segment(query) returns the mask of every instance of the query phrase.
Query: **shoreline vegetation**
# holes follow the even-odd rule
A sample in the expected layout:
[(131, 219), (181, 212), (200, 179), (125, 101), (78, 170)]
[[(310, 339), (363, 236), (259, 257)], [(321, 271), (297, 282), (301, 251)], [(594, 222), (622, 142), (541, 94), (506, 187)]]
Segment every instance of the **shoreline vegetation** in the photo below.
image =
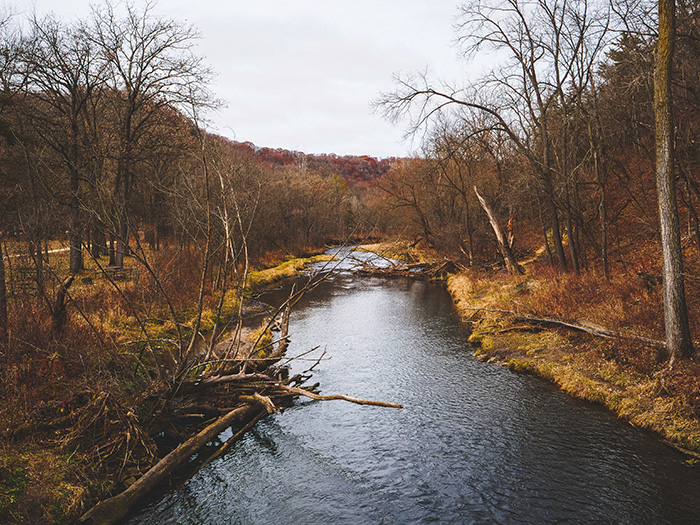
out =
[[(139, 498), (143, 484), (156, 485), (146, 474), (152, 470), (166, 476), (172, 471), (166, 455), (190, 457), (194, 452), (179, 448), (193, 441), (197, 447), (211, 441), (221, 430), (217, 424), (230, 425), (233, 420), (240, 434), (267, 413), (301, 395), (317, 399), (338, 399), (365, 404), (393, 405), (337, 396), (321, 396), (301, 385), (308, 377), (287, 378), (280, 370), (266, 369), (277, 361), (286, 338), (286, 328), (274, 336), (269, 325), (270, 309), (254, 297), (260, 292), (296, 276), (310, 263), (333, 260), (332, 256), (315, 252), (300, 258), (270, 257), (249, 273), (244, 293), (249, 305), (240, 312), (242, 318), (261, 317), (264, 324), (244, 327), (238, 334), (252, 358), (265, 364), (241, 381), (241, 371), (195, 383), (185, 382), (181, 388), (210, 388), (208, 403), (190, 400), (191, 406), (169, 407), (169, 416), (185, 426), (164, 432), (171, 438), (156, 444), (148, 434), (144, 411), (130, 408), (128, 381), (113, 370), (110, 377), (120, 385), (80, 385), (80, 378), (60, 369), (52, 370), (53, 397), (64, 403), (39, 404), (33, 413), (21, 416), (22, 399), (4, 408), (0, 465), (0, 517), (12, 522), (72, 523), (82, 516), (84, 523), (111, 523), (112, 517), (128, 511), (122, 500), (136, 493)], [(524, 263), (525, 274), (512, 276), (503, 269), (473, 269), (448, 259), (436, 251), (418, 248), (404, 240), (363, 245), (359, 248), (399, 262), (387, 274), (444, 280), (459, 314), (470, 330), (469, 341), (478, 359), (507, 367), (517, 373), (531, 373), (550, 381), (571, 396), (601, 405), (633, 426), (653, 431), (667, 444), (687, 454), (689, 466), (700, 458), (700, 368), (694, 360), (677, 360), (672, 368), (659, 357), (659, 349), (631, 338), (603, 338), (566, 327), (571, 325), (613, 330), (653, 342), (659, 338), (645, 319), (657, 312), (644, 310), (660, 302), (645, 282), (606, 281), (594, 273), (542, 275), (534, 259)], [(138, 337), (138, 329), (126, 314), (110, 311), (104, 322), (112, 327), (129, 363), (129, 341)], [(234, 288), (224, 295), (222, 315), (230, 323), (240, 305)], [(204, 305), (200, 332), (206, 337), (214, 328), (212, 305)], [(72, 301), (86, 300), (91, 286), (80, 280)], [(164, 325), (159, 333), (149, 325), (153, 337), (166, 338), (175, 327)], [(138, 288), (139, 276), (131, 275), (123, 287), (125, 291)], [(95, 443), (81, 442), (86, 432), (103, 434)], [(531, 322), (527, 319), (547, 319), (563, 322), (562, 326)], [(362, 268), (357, 274), (387, 273), (387, 269)], [(223, 443), (203, 455), (219, 455), (228, 445)], [(67, 356), (54, 356), (50, 362), (69, 364)], [(159, 396), (153, 392), (139, 401), (147, 404)], [(133, 445), (123, 441), (125, 427)]]
[[(654, 432), (665, 443), (687, 455), (689, 464), (694, 464), (700, 456), (700, 367), (695, 360), (679, 360), (671, 367), (661, 359), (652, 343), (658, 342), (641, 312), (654, 298), (655, 290), (648, 287), (644, 280), (609, 282), (594, 273), (578, 275), (541, 276), (531, 262), (525, 264), (526, 274), (514, 276), (503, 270), (461, 268), (444, 277), (458, 313), (470, 331), (469, 342), (479, 360), (504, 366), (517, 373), (530, 373), (550, 381), (572, 397), (601, 405), (619, 418), (636, 427)], [(401, 261), (439, 266), (445, 262), (435, 251), (411, 249), (407, 243), (396, 242), (364, 246), (363, 248)], [(599, 337), (566, 327), (567, 324), (592, 328), (594, 332), (614, 328), (630, 338)], [(563, 322), (561, 326), (526, 321), (542, 318)], [(649, 339), (649, 345), (634, 338)]]
[[(17, 523), (75, 523), (111, 523), (125, 515), (131, 505), (128, 496), (139, 498), (183, 462), (209, 442), (215, 442), (202, 455), (222, 453), (228, 442), (217, 445), (217, 435), (230, 425), (241, 433), (264, 414), (286, 406), (300, 395), (325, 399), (314, 392), (315, 388), (301, 386), (309, 376), (289, 378), (277, 363), (285, 356), (287, 312), (278, 312), (256, 299), (257, 295), (301, 273), (310, 263), (334, 260), (320, 250), (295, 258), (273, 255), (247, 274), (244, 305), (241, 309), (238, 287), (226, 291), (218, 325), (227, 326), (214, 349), (237, 344), (234, 360), (243, 361), (244, 366), (232, 366), (229, 375), (205, 375), (199, 383), (195, 377), (179, 381), (178, 391), (166, 396), (169, 386), (155, 381), (147, 391), (140, 392), (138, 369), (128, 370), (137, 361), (133, 342), (142, 338), (131, 311), (114, 307), (105, 313), (101, 328), (113, 337), (115, 355), (103, 362), (93, 364), (83, 345), (73, 343), (72, 354), (46, 356), (48, 370), (42, 369), (35, 381), (46, 381), (50, 388), (38, 394), (55, 401), (38, 403), (26, 397), (33, 394), (26, 386), (24, 396), (18, 389), (0, 412), (0, 522)], [(70, 289), (72, 302), (86, 307), (97, 294), (107, 304), (120, 302), (105, 280), (93, 277), (95, 270), (88, 264)], [(128, 259), (120, 282), (122, 293), (132, 297), (144, 284), (135, 261)], [(176, 338), (174, 322), (159, 323), (144, 319), (152, 341)], [(216, 326), (215, 304), (204, 304), (198, 333), (209, 339)], [(83, 365), (93, 379), (89, 384), (74, 362), (76, 355), (85, 361)], [(167, 364), (166, 350), (157, 350), (159, 362)], [(4, 386), (22, 388), (20, 378)], [(166, 457), (171, 459), (167, 468), (158, 468)], [(30, 414), (22, 408), (28, 404), (36, 406)], [(246, 320), (246, 325), (236, 327), (237, 319)], [(354, 402), (367, 400), (345, 399)]]

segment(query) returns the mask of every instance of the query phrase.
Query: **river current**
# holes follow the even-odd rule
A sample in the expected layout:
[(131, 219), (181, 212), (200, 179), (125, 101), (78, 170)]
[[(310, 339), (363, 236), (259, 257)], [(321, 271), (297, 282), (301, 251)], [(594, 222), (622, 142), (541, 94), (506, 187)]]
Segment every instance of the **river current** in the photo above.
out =
[[(448, 293), (440, 285), (409, 279), (360, 278), (341, 272), (304, 297), (291, 315), (289, 355), (298, 355), (318, 345), (327, 350), (326, 358), (314, 369), (312, 382), (320, 382), (322, 391), (404, 404), (403, 409), (360, 406), (340, 401), (301, 401), (283, 413), (263, 419), (223, 456), (171, 491), (150, 502), (131, 518), (129, 524), (283, 524), (534, 523), (700, 523), (700, 467), (688, 467), (681, 455), (659, 442), (655, 437), (623, 423), (598, 407), (571, 399), (545, 381), (476, 360)], [(295, 361), (292, 372), (305, 370), (312, 361)]]

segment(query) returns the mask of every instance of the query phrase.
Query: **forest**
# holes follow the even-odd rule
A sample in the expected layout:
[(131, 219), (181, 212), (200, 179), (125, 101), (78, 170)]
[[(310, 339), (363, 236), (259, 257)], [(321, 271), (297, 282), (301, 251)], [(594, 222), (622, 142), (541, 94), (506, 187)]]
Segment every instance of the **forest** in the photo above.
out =
[[(395, 91), (378, 95), (375, 105), (391, 120), (411, 119), (409, 133), (422, 139), (421, 151), (410, 158), (316, 155), (231, 140), (206, 132), (206, 115), (220, 104), (209, 88), (212, 73), (195, 51), (196, 30), (183, 23), (154, 16), (150, 9), (103, 3), (85, 20), (6, 16), (0, 22), (0, 391), (0, 521), (73, 522), (93, 505), (131, 487), (171, 449), (235, 406), (241, 424), (299, 395), (315, 395), (268, 369), (284, 351), (289, 302), (254, 331), (243, 328), (243, 320), (258, 308), (254, 293), (301, 268), (304, 261), (332, 245), (381, 239), (400, 247), (403, 255), (450, 263), (449, 283), (458, 304), (488, 288), (491, 298), (508, 289), (506, 299), (469, 303), (475, 312), (516, 312), (519, 319), (545, 319), (597, 327), (615, 337), (607, 345), (583, 344), (576, 357), (597, 370), (604, 366), (653, 383), (652, 393), (678, 402), (663, 418), (690, 421), (691, 429), (676, 440), (685, 449), (700, 450), (700, 374), (692, 339), (700, 331), (700, 150), (695, 140), (700, 120), (700, 10), (692, 1), (496, 0), (461, 4), (456, 31), (464, 62), (485, 52), (501, 58), (497, 66), (466, 86), (442, 85), (423, 75), (397, 77)], [(45, 484), (29, 483), (29, 473), (43, 471)], [(208, 404), (197, 397), (207, 387)]]

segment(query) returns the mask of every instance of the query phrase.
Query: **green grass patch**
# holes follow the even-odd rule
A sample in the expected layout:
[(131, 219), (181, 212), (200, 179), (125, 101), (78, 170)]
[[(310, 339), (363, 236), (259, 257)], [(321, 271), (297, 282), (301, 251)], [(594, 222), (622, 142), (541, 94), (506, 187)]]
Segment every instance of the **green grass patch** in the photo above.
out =
[(20, 467), (0, 467), (0, 516), (9, 511), (17, 503), (18, 499), (24, 491), (26, 485), (27, 475), (26, 470)]
[(333, 255), (323, 254), (311, 257), (291, 259), (282, 263), (275, 267), (250, 272), (247, 281), (247, 291), (256, 291), (290, 278), (294, 277), (300, 273), (308, 264), (316, 262), (329, 261), (333, 260)]

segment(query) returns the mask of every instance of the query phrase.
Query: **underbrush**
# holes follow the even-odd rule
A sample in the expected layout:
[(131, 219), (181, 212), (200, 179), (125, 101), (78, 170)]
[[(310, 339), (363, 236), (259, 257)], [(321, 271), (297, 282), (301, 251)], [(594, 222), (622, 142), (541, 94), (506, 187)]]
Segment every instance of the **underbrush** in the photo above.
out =
[[(0, 522), (49, 523), (73, 522), (92, 503), (122, 490), (155, 463), (160, 455), (154, 438), (164, 430), (154, 421), (164, 405), (162, 398), (191, 339), (200, 312), (199, 334), (191, 347), (195, 355), (204, 354), (215, 323), (223, 337), (236, 328), (243, 287), (238, 273), (232, 272), (226, 283), (214, 265), (207, 273), (201, 312), (196, 308), (202, 276), (202, 255), (194, 250), (167, 250), (147, 254), (150, 269), (128, 258), (126, 271), (109, 279), (89, 267), (78, 275), (68, 290), (64, 324), (57, 327), (53, 310), (60, 281), (46, 279), (46, 299), (34, 293), (12, 294), (9, 306), (10, 343), (0, 353), (0, 483)], [(250, 272), (247, 290), (271, 284), (298, 272), (310, 260), (296, 259), (273, 269)], [(255, 334), (252, 341), (242, 337), (241, 347), (252, 347), (256, 339), (261, 347), (273, 340), (269, 329)], [(173, 430), (179, 438), (186, 437), (185, 428)], [(216, 315), (223, 294), (222, 311)], [(204, 370), (196, 367), (190, 374)]]

